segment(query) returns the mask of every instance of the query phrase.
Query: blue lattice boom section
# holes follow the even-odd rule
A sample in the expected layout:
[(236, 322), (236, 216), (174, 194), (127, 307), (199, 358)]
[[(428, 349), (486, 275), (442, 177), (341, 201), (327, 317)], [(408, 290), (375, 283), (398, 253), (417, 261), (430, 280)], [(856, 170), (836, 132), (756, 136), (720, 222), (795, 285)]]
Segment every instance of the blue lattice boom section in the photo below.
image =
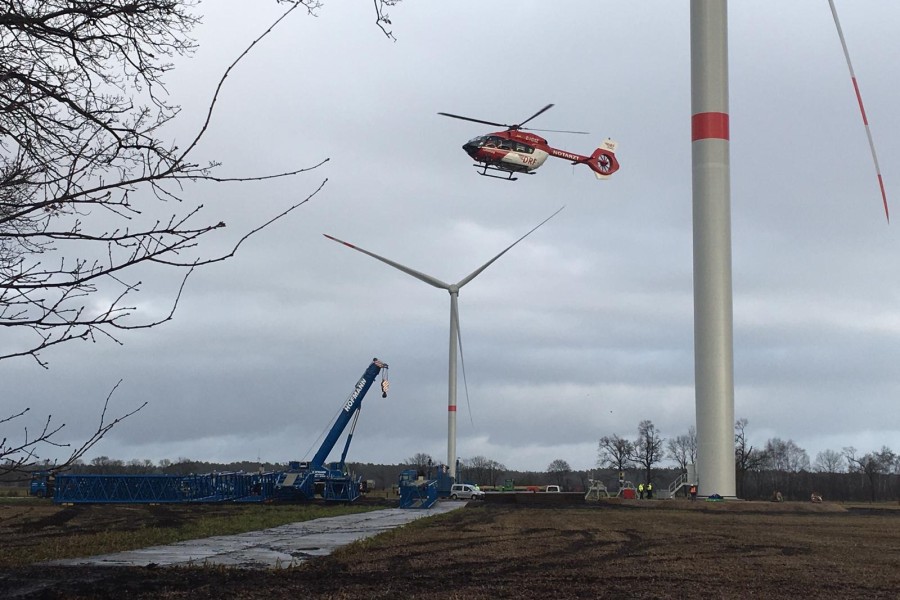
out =
[(233, 502), (262, 502), (273, 498), (275, 481), (278, 473), (212, 473), (195, 475), (94, 475), (60, 474), (55, 477), (53, 497), (55, 503), (208, 503)]
[(438, 484), (437, 480), (428, 480), (419, 477), (415, 469), (402, 471), (399, 480), (400, 508), (414, 508), (427, 509), (432, 507), (438, 501)]
[[(124, 474), (55, 474), (50, 471), (39, 471), (32, 474), (31, 495), (53, 498), (55, 503), (197, 503), (287, 501), (309, 501), (319, 497), (328, 502), (354, 502), (360, 495), (361, 479), (345, 471), (345, 461), (362, 401), (378, 374), (389, 366), (375, 357), (344, 403), (327, 436), (310, 462), (290, 461), (288, 471), (264, 473), (231, 472), (196, 475)], [(326, 464), (326, 459), (347, 427), (352, 422), (339, 462)], [(382, 397), (387, 395), (388, 383), (382, 373)]]

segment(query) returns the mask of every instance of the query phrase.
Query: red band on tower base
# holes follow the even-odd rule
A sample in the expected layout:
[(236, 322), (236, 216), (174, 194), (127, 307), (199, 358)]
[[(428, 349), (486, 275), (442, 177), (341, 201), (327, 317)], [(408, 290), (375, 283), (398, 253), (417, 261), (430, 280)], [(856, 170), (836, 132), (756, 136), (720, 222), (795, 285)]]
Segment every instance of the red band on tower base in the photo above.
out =
[(699, 113), (692, 116), (692, 141), (708, 139), (729, 139), (729, 116), (727, 113), (715, 112), (708, 112), (706, 113)]
[(455, 405), (451, 405), (449, 406), (448, 407), (448, 412), (456, 412), (457, 410), (457, 406)]

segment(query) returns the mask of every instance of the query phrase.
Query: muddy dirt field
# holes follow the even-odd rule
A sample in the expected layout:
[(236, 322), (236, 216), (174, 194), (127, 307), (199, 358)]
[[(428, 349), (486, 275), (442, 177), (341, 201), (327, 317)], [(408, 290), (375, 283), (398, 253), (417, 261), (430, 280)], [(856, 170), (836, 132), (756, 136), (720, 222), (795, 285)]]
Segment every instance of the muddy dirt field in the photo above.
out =
[[(612, 501), (574, 507), (543, 507), (470, 503), (466, 508), (419, 522), (291, 569), (249, 571), (218, 568), (71, 568), (31, 566), (0, 569), (0, 598), (47, 599), (100, 598), (175, 599), (250, 598), (271, 600), (293, 598), (467, 598), (660, 598), (683, 597), (730, 598), (900, 598), (900, 511), (896, 507), (850, 508), (832, 504), (672, 501)], [(54, 536), (101, 527), (163, 526), (191, 516), (191, 507), (92, 507), (76, 506), (18, 519), (6, 514), (0, 532), (2, 545), (34, 543), (35, 536), (51, 544)]]

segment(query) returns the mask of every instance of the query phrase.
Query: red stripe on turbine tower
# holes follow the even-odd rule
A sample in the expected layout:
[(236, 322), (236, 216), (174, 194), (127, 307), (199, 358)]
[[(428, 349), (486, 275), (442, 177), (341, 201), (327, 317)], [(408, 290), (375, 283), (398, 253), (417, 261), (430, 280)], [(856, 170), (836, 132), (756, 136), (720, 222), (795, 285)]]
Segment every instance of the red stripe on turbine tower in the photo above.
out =
[(720, 112), (708, 112), (704, 113), (699, 113), (692, 116), (692, 141), (708, 139), (729, 139), (729, 114)]
[(448, 411), (451, 412), (456, 412), (457, 410), (457, 406), (455, 405), (449, 405), (448, 407)]

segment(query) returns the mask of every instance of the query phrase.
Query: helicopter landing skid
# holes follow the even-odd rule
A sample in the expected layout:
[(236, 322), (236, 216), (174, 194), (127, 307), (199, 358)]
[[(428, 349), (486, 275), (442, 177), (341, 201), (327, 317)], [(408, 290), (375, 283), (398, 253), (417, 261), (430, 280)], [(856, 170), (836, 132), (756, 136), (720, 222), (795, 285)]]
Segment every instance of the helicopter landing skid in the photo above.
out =
[[(519, 178), (513, 176), (515, 173), (506, 169), (496, 167), (485, 164), (473, 164), (473, 166), (480, 170), (477, 174), (484, 176), (509, 181), (515, 181)], [(487, 172), (487, 171), (495, 171), (506, 174), (506, 176), (494, 175)], [(524, 174), (532, 175), (535, 173), (524, 171)]]

